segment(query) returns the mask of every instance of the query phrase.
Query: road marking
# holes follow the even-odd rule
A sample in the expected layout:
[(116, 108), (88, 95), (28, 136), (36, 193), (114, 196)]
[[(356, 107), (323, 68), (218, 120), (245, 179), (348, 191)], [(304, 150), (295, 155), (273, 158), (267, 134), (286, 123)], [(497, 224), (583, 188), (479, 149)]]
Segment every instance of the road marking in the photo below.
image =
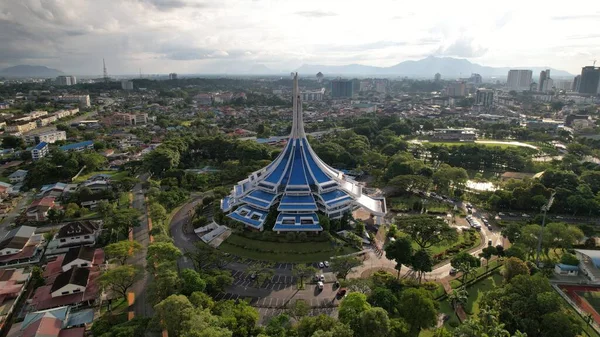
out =
[(273, 298), (270, 298), (269, 303), (269, 307), (271, 307), (271, 305)]

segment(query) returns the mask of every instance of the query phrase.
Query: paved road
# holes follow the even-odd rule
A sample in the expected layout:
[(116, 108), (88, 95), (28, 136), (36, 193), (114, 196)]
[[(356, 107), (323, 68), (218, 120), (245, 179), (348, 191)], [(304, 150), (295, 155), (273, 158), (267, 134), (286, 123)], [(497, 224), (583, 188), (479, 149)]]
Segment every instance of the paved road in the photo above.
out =
[[(135, 301), (133, 307), (136, 316), (142, 316), (149, 317), (153, 316), (153, 308), (147, 301), (145, 293), (147, 285), (153, 276), (146, 272), (146, 253), (149, 242), (148, 221), (146, 213), (146, 206), (141, 182), (133, 187), (133, 207), (139, 210), (143, 214), (140, 218), (140, 226), (133, 228), (133, 238), (142, 245), (142, 249), (129, 260), (129, 264), (135, 264), (144, 268), (144, 277), (132, 287), (132, 290), (136, 295)], [(140, 180), (145, 181), (148, 179), (148, 174), (140, 175)]]
[[(193, 234), (186, 234), (183, 230), (184, 225), (189, 221), (189, 215), (202, 200), (203, 196), (202, 195), (193, 198), (193, 199), (182, 207), (180, 209), (173, 217), (170, 224), (170, 232), (176, 246), (185, 254), (186, 252), (195, 250), (195, 246), (194, 243), (199, 239)], [(178, 265), (180, 269), (194, 269), (194, 264), (188, 257), (184, 256), (178, 260)]]
[(32, 195), (31, 191), (22, 195), (14, 208), (9, 213), (4, 215), (4, 217), (0, 223), (0, 238), (3, 238), (6, 234), (6, 233), (12, 229), (11, 226), (19, 215), (22, 213), (20, 209), (27, 206), (29, 202)]

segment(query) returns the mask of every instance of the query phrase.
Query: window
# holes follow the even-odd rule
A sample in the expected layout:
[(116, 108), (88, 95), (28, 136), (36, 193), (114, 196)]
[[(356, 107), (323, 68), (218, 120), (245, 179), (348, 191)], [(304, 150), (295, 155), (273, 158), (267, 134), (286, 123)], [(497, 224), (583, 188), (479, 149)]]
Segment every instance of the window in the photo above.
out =
[(85, 235), (84, 238), (84, 239), (88, 239), (91, 237), (89, 235)]
[(61, 244), (62, 243), (66, 242), (66, 239), (60, 239)]
[(69, 291), (64, 291), (66, 292), (61, 292), (61, 295), (64, 295), (69, 294)]
[(74, 289), (73, 292), (74, 293), (80, 292), (82, 290), (80, 289)]
[(79, 266), (83, 267), (87, 267), (88, 265), (88, 263), (83, 263)]

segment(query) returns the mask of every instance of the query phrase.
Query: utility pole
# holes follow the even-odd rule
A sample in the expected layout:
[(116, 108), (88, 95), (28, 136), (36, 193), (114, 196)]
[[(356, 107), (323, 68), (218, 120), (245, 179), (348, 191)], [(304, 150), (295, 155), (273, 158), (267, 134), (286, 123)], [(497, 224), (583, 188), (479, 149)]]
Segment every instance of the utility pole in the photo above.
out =
[(543, 231), (544, 231), (546, 216), (548, 210), (549, 210), (553, 203), (555, 195), (555, 192), (552, 192), (550, 198), (547, 203), (543, 206), (542, 207), (543, 215), (543, 219), (539, 237), (538, 240), (537, 250), (536, 257), (536, 265), (539, 269), (540, 267), (540, 256), (542, 244)]

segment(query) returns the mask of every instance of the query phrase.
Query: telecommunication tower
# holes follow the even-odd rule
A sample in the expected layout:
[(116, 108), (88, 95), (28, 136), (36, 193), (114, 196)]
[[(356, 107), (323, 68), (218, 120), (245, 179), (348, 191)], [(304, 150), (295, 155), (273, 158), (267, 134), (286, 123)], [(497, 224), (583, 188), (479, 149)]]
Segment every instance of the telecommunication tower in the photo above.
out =
[(103, 74), (104, 82), (109, 82), (109, 79), (107, 70), (104, 58), (103, 59)]

